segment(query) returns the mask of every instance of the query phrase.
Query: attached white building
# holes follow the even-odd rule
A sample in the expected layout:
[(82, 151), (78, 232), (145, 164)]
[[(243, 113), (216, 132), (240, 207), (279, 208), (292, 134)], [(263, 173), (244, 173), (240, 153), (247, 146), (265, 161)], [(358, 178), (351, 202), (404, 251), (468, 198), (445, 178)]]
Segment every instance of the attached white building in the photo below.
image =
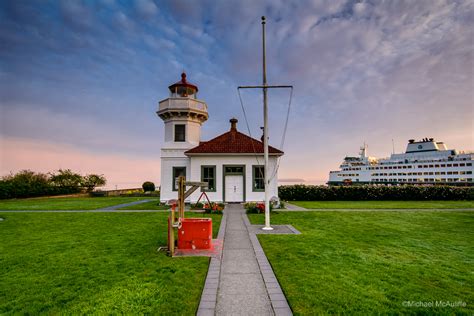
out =
[[(201, 181), (209, 183), (209, 187), (205, 190), (210, 200), (217, 202), (231, 202), (264, 201), (264, 190), (263, 143), (242, 133), (237, 130), (237, 119), (231, 119), (229, 131), (208, 141), (201, 141), (201, 126), (208, 119), (207, 104), (197, 98), (198, 87), (188, 82), (184, 72), (180, 81), (170, 86), (170, 97), (159, 102), (158, 115), (165, 123), (164, 144), (161, 150), (161, 190), (160, 201), (165, 202), (172, 199), (177, 199), (177, 179), (180, 175), (184, 175), (187, 181)], [(278, 197), (277, 179), (278, 179), (277, 161), (284, 153), (277, 149), (269, 146), (270, 197)], [(203, 190), (198, 190), (189, 197), (188, 202), (196, 202), (200, 196)]]

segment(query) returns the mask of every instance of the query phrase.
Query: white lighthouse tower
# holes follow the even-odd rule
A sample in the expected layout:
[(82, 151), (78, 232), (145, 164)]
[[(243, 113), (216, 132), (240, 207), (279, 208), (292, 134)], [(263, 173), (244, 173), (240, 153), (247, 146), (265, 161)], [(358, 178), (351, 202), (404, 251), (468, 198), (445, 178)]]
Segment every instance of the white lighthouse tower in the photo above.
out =
[(165, 125), (164, 144), (161, 150), (161, 195), (160, 199), (163, 201), (177, 198), (177, 186), (176, 179), (180, 176), (190, 174), (190, 160), (183, 152), (199, 145), (201, 138), (201, 126), (208, 118), (207, 104), (197, 98), (198, 87), (186, 81), (186, 74), (182, 73), (180, 81), (169, 86), (170, 93), (170, 97), (159, 102), (159, 107), (157, 113), (159, 117), (163, 120)]

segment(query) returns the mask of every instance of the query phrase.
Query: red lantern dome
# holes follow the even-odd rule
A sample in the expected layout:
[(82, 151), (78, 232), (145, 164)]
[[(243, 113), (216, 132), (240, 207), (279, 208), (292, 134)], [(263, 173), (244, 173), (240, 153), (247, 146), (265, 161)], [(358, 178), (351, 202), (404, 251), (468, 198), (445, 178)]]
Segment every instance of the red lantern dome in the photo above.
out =
[(181, 97), (188, 97), (190, 96), (195, 98), (198, 91), (198, 87), (186, 81), (186, 73), (183, 72), (181, 75), (181, 80), (169, 86), (169, 88), (172, 94), (172, 96)]

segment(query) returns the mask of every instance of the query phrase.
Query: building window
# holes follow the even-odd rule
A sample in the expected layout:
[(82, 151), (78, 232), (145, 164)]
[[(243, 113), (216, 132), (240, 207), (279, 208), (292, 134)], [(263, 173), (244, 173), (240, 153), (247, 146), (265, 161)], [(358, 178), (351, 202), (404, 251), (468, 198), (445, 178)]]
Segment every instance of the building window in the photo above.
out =
[(252, 188), (253, 192), (265, 191), (264, 169), (264, 166), (253, 166), (253, 182)]
[(178, 180), (179, 176), (183, 176), (186, 177), (186, 167), (173, 167), (173, 187), (173, 191), (177, 191), (178, 189)]
[(202, 192), (215, 192), (216, 190), (216, 166), (201, 166), (201, 182), (208, 182), (208, 186), (205, 190), (205, 188), (201, 189)]
[(177, 142), (185, 142), (185, 125), (183, 124), (176, 124), (174, 127), (174, 141)]

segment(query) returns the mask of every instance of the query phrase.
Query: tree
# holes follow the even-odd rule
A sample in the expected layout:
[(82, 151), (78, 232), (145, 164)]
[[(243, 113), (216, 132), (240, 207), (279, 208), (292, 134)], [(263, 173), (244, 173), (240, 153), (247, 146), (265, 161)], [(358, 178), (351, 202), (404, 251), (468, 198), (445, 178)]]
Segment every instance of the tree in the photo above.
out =
[(97, 187), (104, 186), (107, 182), (105, 177), (103, 176), (105, 175), (87, 174), (89, 175), (84, 176), (82, 180), (82, 186), (87, 189), (86, 190), (87, 192), (91, 192)]
[(153, 182), (147, 181), (142, 184), (142, 189), (143, 187), (144, 192), (151, 192), (155, 191), (155, 186)]
[(11, 174), (2, 178), (0, 182), (0, 198), (22, 198), (34, 196), (48, 195), (53, 193), (50, 186), (47, 175), (42, 173), (36, 173), (30, 170), (22, 170), (15, 174)]
[(69, 169), (63, 170), (64, 169), (59, 169), (56, 174), (51, 174), (49, 180), (53, 186), (57, 186), (65, 188), (69, 188), (78, 191), (83, 180), (82, 176), (80, 174), (73, 172)]

